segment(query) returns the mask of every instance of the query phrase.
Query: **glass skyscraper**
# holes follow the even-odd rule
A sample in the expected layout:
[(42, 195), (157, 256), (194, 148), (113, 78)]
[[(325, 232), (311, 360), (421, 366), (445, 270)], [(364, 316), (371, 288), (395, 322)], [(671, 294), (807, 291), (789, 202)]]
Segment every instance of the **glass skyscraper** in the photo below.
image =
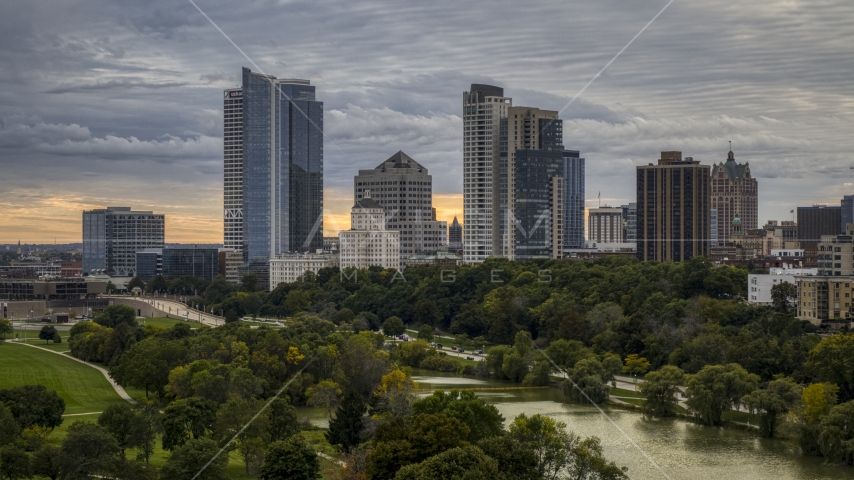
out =
[(314, 87), (307, 80), (279, 79), (243, 68), (243, 172), (243, 257), (251, 264), (265, 264), (271, 258), (284, 253), (313, 251), (322, 248), (323, 168), (323, 103), (316, 100)]

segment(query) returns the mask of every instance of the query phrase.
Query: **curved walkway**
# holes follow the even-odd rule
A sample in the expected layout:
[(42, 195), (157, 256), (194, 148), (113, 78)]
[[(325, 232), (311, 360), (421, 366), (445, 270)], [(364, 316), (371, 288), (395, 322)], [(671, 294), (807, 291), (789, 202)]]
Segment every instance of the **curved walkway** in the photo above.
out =
[(25, 343), (18, 343), (18, 344), (38, 349), (55, 354), (57, 354), (96, 369), (101, 372), (114, 389), (119, 396), (125, 400), (133, 404), (137, 403), (136, 400), (129, 396), (124, 389), (111, 378), (107, 370), (103, 368), (84, 361), (69, 355), (64, 355), (63, 353), (44, 348), (38, 346)]

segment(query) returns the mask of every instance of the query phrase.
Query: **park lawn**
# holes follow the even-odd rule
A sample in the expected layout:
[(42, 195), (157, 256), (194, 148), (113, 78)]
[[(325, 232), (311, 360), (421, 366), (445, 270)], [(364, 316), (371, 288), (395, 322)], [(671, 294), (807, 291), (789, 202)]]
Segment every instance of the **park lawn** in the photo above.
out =
[(40, 384), (51, 390), (55, 390), (66, 402), (66, 414), (100, 412), (109, 405), (124, 402), (100, 372), (65, 356), (10, 342), (3, 342), (0, 346), (0, 363), (3, 371), (0, 377), (0, 389), (10, 388), (30, 384)]
[(179, 320), (165, 317), (158, 317), (154, 318), (137, 318), (138, 324), (154, 325), (169, 328), (179, 323), (190, 323), (183, 320)]
[(18, 342), (8, 342), (11, 343), (24, 343), (48, 349), (54, 351), (62, 352), (66, 352), (70, 350), (70, 346), (66, 342), (67, 337), (63, 336), (62, 343), (55, 344), (51, 341), (46, 343), (44, 340), (36, 339), (28, 339), (25, 341), (22, 340)]
[(640, 398), (644, 398), (643, 394), (640, 392), (619, 388), (612, 387), (610, 390), (610, 395), (621, 397)]

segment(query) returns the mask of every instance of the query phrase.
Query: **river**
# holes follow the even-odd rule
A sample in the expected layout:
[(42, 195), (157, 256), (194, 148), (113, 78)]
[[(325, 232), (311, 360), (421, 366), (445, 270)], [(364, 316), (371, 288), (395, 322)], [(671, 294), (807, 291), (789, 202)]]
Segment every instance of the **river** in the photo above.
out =
[[(567, 429), (583, 437), (596, 436), (601, 439), (605, 456), (619, 465), (628, 467), (628, 473), (631, 479), (685, 479), (712, 480), (735, 479), (751, 480), (848, 479), (854, 478), (854, 469), (825, 466), (820, 458), (801, 457), (795, 445), (787, 441), (766, 439), (742, 430), (699, 426), (683, 419), (649, 420), (636, 411), (604, 407), (605, 416), (594, 407), (562, 402), (562, 393), (556, 389), (510, 389), (506, 390), (478, 390), (477, 395), (496, 407), (508, 423), (520, 413), (548, 415), (567, 424)], [(517, 387), (519, 385), (491, 380), (477, 380), (429, 371), (416, 370), (413, 377), (420, 389), (483, 388)], [(317, 409), (301, 409), (301, 415), (309, 417), (315, 425), (327, 427), (325, 413)], [(430, 390), (423, 390), (418, 393), (428, 394)], [(652, 464), (658, 464), (663, 473)]]

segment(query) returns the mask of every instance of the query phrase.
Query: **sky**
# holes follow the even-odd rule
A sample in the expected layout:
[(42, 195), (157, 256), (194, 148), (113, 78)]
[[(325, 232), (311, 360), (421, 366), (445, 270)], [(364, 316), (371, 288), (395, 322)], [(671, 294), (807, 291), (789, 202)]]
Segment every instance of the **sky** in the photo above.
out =
[[(239, 86), (242, 65), (279, 77), (310, 79), (325, 107), (325, 234), (348, 228), (353, 176), (402, 150), (428, 168), (434, 179), (434, 202), (440, 220), (462, 219), (462, 94), (473, 82), (502, 86), (514, 104), (560, 110), (666, 5), (668, 0), (528, 1), (461, 2), (444, 0), (350, 1), (337, 0), (255, 1), (196, 0), (197, 4), (257, 66), (253, 64), (188, 1), (115, 2), (104, 0), (50, 1), (0, 2), (0, 243), (80, 242), (82, 209), (123, 206), (165, 213), (167, 242), (222, 242), (222, 89)], [(587, 163), (586, 206), (624, 204), (634, 200), (635, 166), (657, 161), (660, 151), (680, 150), (707, 165), (725, 160), (730, 140), (738, 162), (748, 162), (759, 184), (759, 221), (791, 219), (792, 208), (819, 203), (838, 205), (842, 195), (854, 194), (854, 25), (854, 3), (849, 0), (756, 0), (752, 2), (675, 0), (563, 113), (565, 148), (580, 150)]]

